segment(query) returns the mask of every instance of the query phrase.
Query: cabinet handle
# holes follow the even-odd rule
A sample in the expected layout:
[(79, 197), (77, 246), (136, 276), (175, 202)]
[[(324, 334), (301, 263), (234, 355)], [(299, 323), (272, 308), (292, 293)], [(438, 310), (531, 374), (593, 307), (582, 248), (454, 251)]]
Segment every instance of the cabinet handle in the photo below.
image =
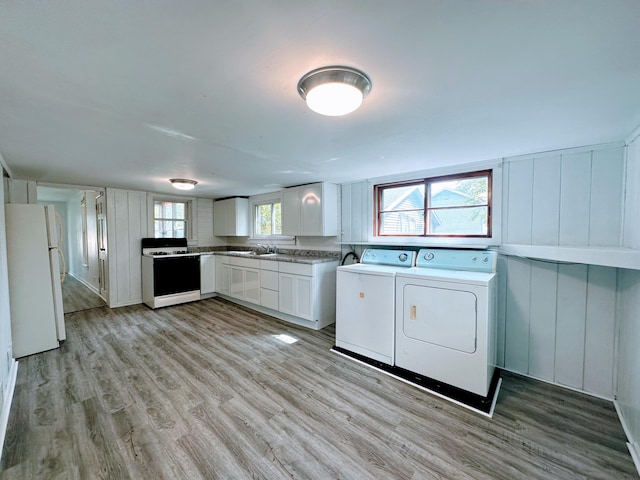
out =
[(416, 305), (411, 305), (410, 308), (410, 318), (411, 320), (415, 320), (417, 315), (417, 309)]

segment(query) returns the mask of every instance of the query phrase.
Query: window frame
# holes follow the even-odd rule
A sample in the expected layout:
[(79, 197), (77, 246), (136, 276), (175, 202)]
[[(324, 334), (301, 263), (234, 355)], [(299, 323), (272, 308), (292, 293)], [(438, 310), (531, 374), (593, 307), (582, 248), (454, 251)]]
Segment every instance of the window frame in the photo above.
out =
[(279, 233), (273, 233), (267, 235), (259, 234), (258, 231), (258, 211), (261, 206), (267, 205), (271, 205), (271, 218), (272, 232), (275, 230), (275, 223), (274, 212), (276, 204), (280, 204), (281, 224), (282, 229), (282, 202), (281, 198), (267, 199), (261, 201), (251, 202), (252, 210), (252, 237), (258, 239), (265, 239), (282, 238), (282, 231)]
[[(155, 234), (156, 231), (155, 226), (156, 221), (184, 221), (184, 228), (185, 238), (191, 239), (191, 226), (192, 204), (191, 200), (181, 198), (159, 197), (154, 197), (151, 202), (151, 229), (154, 238), (179, 238), (177, 237), (156, 237)], [(155, 218), (155, 207), (157, 202), (182, 203), (185, 207), (185, 219), (171, 218), (167, 218), (163, 217), (159, 218)]]
[[(489, 169), (435, 176), (374, 185), (374, 203), (375, 211), (373, 221), (373, 236), (379, 238), (428, 238), (433, 239), (437, 238), (482, 239), (492, 239), (494, 231), (492, 213), (493, 207), (493, 169)], [(424, 222), (423, 233), (412, 234), (408, 233), (397, 234), (381, 233), (382, 215), (390, 211), (381, 209), (383, 191), (387, 189), (423, 185), (425, 189), (423, 209), (418, 209), (423, 211)], [(487, 199), (486, 204), (473, 205), (467, 206), (435, 207), (429, 206), (431, 185), (442, 182), (477, 178), (478, 177), (487, 177)], [(428, 233), (430, 217), (429, 212), (434, 211), (466, 208), (487, 207), (487, 234), (440, 234)]]

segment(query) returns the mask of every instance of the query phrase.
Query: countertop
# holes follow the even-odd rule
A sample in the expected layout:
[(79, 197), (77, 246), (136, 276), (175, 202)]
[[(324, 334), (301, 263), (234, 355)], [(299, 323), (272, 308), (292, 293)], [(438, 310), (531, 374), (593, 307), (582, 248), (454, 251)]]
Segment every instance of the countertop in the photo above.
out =
[(339, 262), (339, 259), (333, 256), (321, 256), (299, 255), (283, 254), (279, 253), (271, 254), (261, 254), (227, 251), (212, 251), (208, 252), (197, 252), (201, 255), (222, 255), (246, 258), (258, 259), (283, 262), (307, 264), (314, 264), (334, 262)]

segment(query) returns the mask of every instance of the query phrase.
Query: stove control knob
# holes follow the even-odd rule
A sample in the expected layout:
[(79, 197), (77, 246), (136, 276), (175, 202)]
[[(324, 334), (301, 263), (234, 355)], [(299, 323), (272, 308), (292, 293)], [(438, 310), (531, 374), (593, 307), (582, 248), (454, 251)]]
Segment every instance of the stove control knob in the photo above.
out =
[(473, 257), (472, 260), (474, 262), (478, 261), (477, 260), (477, 257)]
[(483, 257), (483, 262), (488, 263), (488, 257)]
[(434, 258), (434, 254), (432, 252), (430, 252), (428, 253), (424, 256), (425, 261), (426, 260), (432, 260)]
[(401, 262), (403, 262), (407, 261), (408, 257), (409, 256), (405, 253), (403, 253), (398, 256), (400, 257), (398, 257)]

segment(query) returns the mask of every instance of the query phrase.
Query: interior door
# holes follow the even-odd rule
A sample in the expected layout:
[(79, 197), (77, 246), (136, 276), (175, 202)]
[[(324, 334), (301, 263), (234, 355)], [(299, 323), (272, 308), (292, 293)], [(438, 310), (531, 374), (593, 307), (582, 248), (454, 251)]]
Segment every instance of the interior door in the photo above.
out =
[(472, 354), (476, 349), (476, 335), (477, 313), (476, 309), (477, 299), (472, 292), (415, 285), (405, 285), (403, 293), (403, 334), (408, 338)]
[(104, 192), (99, 192), (96, 197), (96, 220), (97, 236), (98, 258), (99, 295), (108, 302), (108, 288), (109, 284), (108, 273), (107, 229), (106, 201)]

